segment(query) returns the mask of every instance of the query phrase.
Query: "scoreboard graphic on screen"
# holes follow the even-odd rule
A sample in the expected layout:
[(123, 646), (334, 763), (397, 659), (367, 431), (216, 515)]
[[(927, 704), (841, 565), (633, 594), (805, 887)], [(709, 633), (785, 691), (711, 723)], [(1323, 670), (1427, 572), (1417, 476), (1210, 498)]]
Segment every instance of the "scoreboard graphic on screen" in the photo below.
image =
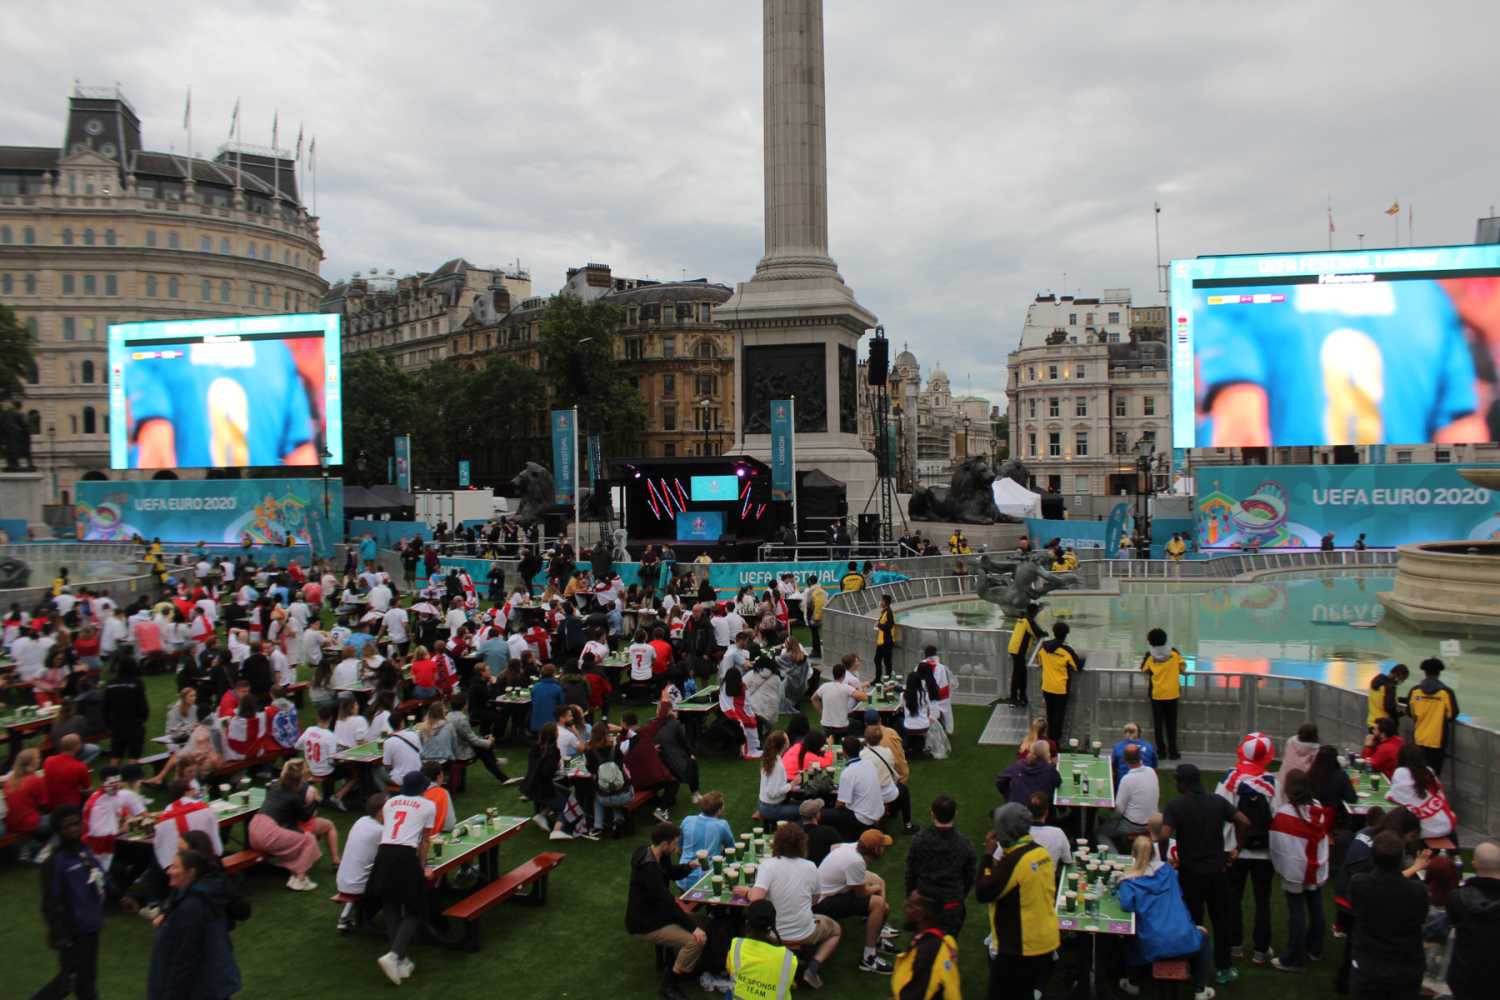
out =
[(1174, 261), (1170, 271), (1173, 387), (1173, 445), (1177, 448), (1480, 443), (1500, 440), (1500, 246), (1461, 246), (1367, 251), (1211, 257)]
[(330, 465), (342, 464), (340, 353), (340, 317), (329, 314), (296, 314), (111, 325), (108, 332), (111, 468), (120, 469), (318, 466), (324, 453)]

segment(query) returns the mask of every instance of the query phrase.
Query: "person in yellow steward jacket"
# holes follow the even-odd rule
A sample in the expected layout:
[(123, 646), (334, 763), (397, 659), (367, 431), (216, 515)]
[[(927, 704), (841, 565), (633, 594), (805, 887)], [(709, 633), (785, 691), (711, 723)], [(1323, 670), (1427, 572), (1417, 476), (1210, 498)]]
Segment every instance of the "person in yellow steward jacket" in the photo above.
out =
[(859, 572), (856, 561), (848, 561), (847, 570), (840, 580), (840, 589), (844, 592), (851, 592), (863, 589), (865, 584), (864, 576)]
[(989, 905), (990, 932), (987, 942), (990, 958), (989, 1000), (1030, 1000), (1045, 984), (1052, 970), (1054, 955), (1061, 943), (1055, 904), (1056, 887), (1053, 860), (1047, 850), (1030, 837), (1032, 818), (1027, 806), (1010, 802), (995, 809), (975, 885), (976, 900)]
[(895, 677), (893, 658), (897, 636), (892, 597), (887, 594), (881, 596), (875, 627), (875, 682), (880, 682), (884, 677)]
[(732, 1000), (786, 1000), (791, 994), (799, 962), (794, 952), (782, 944), (776, 930), (776, 909), (769, 899), (761, 899), (750, 903), (746, 910), (745, 917), (747, 936), (733, 938), (726, 955), (726, 969), (733, 983)]
[(1180, 695), (1180, 678), (1186, 671), (1186, 661), (1175, 647), (1169, 647), (1166, 631), (1154, 627), (1147, 633), (1148, 653), (1143, 657), (1139, 670), (1151, 676), (1150, 698), (1157, 755), (1160, 760), (1178, 760), (1177, 724)]
[(803, 612), (812, 640), (811, 657), (821, 660), (823, 654), (821, 638), (821, 628), (828, 595), (815, 574), (809, 574), (806, 579), (806, 588), (803, 595)]
[(1052, 638), (1043, 642), (1037, 656), (1042, 678), (1042, 690), (1045, 701), (1049, 735), (1056, 740), (1062, 740), (1071, 675), (1083, 669), (1083, 659), (1065, 642), (1071, 628), (1063, 621), (1054, 626)]
[(1165, 552), (1169, 559), (1175, 562), (1181, 561), (1186, 553), (1187, 547), (1180, 533), (1174, 533), (1165, 546)]
[(1064, 570), (1070, 572), (1076, 570), (1079, 565), (1079, 560), (1075, 550), (1071, 546), (1066, 549), (1063, 558), (1063, 562)]
[(1008, 650), (1011, 660), (1010, 690), (1008, 704), (1015, 706), (1025, 706), (1029, 704), (1026, 670), (1032, 644), (1048, 635), (1047, 631), (1039, 626), (1036, 620), (1041, 606), (1033, 602), (1028, 604), (1025, 615), (1017, 619), (1010, 636)]
[(1408, 694), (1409, 712), (1415, 721), (1413, 742), (1420, 748), (1428, 766), (1435, 775), (1439, 775), (1451, 741), (1451, 727), (1460, 712), (1455, 692), (1438, 678), (1446, 667), (1441, 659), (1428, 658), (1419, 665), (1425, 677)]
[(941, 904), (914, 890), (905, 901), (904, 914), (907, 929), (914, 932), (911, 947), (896, 957), (892, 983), (892, 1000), (962, 1000), (957, 941), (941, 929)]
[(1398, 694), (1399, 685), (1406, 682), (1410, 674), (1409, 668), (1405, 664), (1397, 663), (1386, 673), (1377, 673), (1368, 686), (1367, 691), (1367, 729), (1373, 733), (1380, 718), (1385, 717), (1397, 722), (1400, 709)]

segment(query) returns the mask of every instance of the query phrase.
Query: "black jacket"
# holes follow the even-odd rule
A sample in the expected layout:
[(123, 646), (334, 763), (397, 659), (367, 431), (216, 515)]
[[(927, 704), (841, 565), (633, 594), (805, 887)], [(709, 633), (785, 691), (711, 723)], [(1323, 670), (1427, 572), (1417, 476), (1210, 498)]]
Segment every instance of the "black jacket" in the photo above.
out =
[(145, 687), (139, 678), (111, 681), (104, 689), (104, 713), (107, 727), (112, 730), (119, 728), (146, 724), (150, 714)]
[(554, 779), (561, 765), (560, 753), (554, 744), (544, 751), (533, 746), (529, 755), (527, 773), (520, 787), (521, 794), (528, 798), (538, 808), (549, 806), (558, 795)]
[(1447, 981), (1458, 1000), (1468, 1000), (1482, 996), (1492, 996), (1500, 976), (1500, 878), (1474, 877), (1465, 882), (1449, 900), (1447, 912), (1456, 934)]
[(147, 1000), (216, 1000), (238, 994), (242, 984), (229, 933), (233, 926), (231, 895), (221, 875), (202, 876), (186, 889), (175, 893), (170, 900), (166, 920), (158, 930), (151, 954)]
[(936, 901), (947, 902), (964, 899), (974, 885), (977, 868), (977, 856), (970, 842), (953, 828), (928, 827), (920, 831), (911, 841), (905, 867), (905, 891), (907, 895), (915, 890)]
[(670, 925), (678, 926), (690, 931), (696, 928), (678, 905), (669, 888), (669, 882), (686, 877), (691, 871), (690, 866), (658, 861), (648, 845), (636, 849), (632, 857), (625, 924), (627, 932), (634, 934), (648, 933)]
[(1421, 935), (1428, 908), (1428, 896), (1422, 882), (1403, 877), (1399, 872), (1373, 870), (1353, 877), (1350, 882), (1350, 902), (1354, 919), (1352, 954), (1361, 981), (1421, 983), (1425, 960)]
[(654, 738), (659, 750), (662, 761), (679, 781), (687, 781), (695, 763), (691, 744), (689, 740), (686, 728), (679, 720), (674, 717), (664, 722), (657, 732)]

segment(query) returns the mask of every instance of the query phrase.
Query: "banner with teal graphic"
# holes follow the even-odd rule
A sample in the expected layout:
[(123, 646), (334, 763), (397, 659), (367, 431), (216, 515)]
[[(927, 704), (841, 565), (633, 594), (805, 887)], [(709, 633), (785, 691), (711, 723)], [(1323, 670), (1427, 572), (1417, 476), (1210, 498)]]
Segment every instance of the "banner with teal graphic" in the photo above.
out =
[[(693, 566), (695, 573), (707, 572), (710, 583), (721, 598), (731, 598), (744, 586), (750, 586), (759, 591), (778, 580), (783, 573), (794, 573), (799, 589), (803, 587), (808, 576), (815, 574), (824, 587), (831, 592), (839, 591), (839, 581), (847, 570), (847, 561), (803, 561), (780, 563), (717, 563)], [(638, 563), (615, 563), (614, 568), (626, 586), (651, 583), (660, 588), (669, 577), (667, 564), (658, 564), (656, 580), (642, 580)], [(464, 558), (442, 558), (441, 563), (444, 574), (450, 568), (464, 569), (476, 580), (482, 580), (489, 571), (491, 560)], [(890, 582), (907, 578), (900, 574), (876, 570), (877, 582)], [(544, 568), (531, 582), (545, 587), (547, 574)]]
[(458, 465), (458, 484), (459, 488), (468, 488), (470, 485), (470, 460), (459, 460)]
[(793, 453), (794, 415), (794, 399), (771, 400), (770, 406), (772, 493), (772, 501), (788, 501), (792, 499), (794, 484), (794, 457)]
[(1208, 467), (1195, 470), (1195, 528), (1200, 549), (1279, 548), (1317, 548), (1324, 534), (1332, 531), (1336, 548), (1352, 547), (1361, 533), (1367, 546), (1385, 548), (1428, 540), (1500, 540), (1500, 496), (1466, 481), (1453, 464), (1379, 465)]
[(333, 555), (334, 546), (343, 540), (343, 481), (337, 478), (318, 479), (80, 481), (76, 487), (75, 513), (77, 537), (85, 541), (126, 541), (137, 535), (146, 539), (160, 538), (164, 543), (242, 544), (247, 539), (254, 546), (310, 545), (318, 556)]
[(394, 482), (398, 490), (405, 492), (411, 492), (411, 439), (409, 435), (400, 435), (395, 438), (394, 445)]
[(551, 429), (555, 494), (554, 500), (558, 504), (572, 504), (576, 485), (574, 464), (575, 444), (574, 410), (551, 410)]

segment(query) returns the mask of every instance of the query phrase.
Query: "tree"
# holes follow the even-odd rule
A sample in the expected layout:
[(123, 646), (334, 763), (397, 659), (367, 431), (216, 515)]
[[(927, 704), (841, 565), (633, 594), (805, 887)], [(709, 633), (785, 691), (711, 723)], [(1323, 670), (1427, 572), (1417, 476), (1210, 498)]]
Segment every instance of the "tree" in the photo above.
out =
[(414, 379), (400, 370), (387, 357), (363, 353), (355, 355), (345, 363), (343, 371), (343, 415), (345, 458), (343, 470), (345, 480), (365, 485), (386, 482), (387, 457), (394, 454), (394, 440), (397, 435), (414, 431), (420, 410), (418, 389)]
[(566, 294), (552, 298), (542, 318), (540, 337), (542, 378), (549, 392), (551, 408), (579, 407), (581, 434), (600, 433), (605, 456), (638, 455), (646, 415), (645, 404), (635, 386), (616, 364), (616, 331), (624, 316), (620, 308), (596, 299), (588, 303)]
[(25, 395), (27, 381), (35, 379), (36, 367), (33, 351), (33, 341), (29, 331), (21, 322), (10, 307), (0, 303), (0, 401), (20, 401)]

